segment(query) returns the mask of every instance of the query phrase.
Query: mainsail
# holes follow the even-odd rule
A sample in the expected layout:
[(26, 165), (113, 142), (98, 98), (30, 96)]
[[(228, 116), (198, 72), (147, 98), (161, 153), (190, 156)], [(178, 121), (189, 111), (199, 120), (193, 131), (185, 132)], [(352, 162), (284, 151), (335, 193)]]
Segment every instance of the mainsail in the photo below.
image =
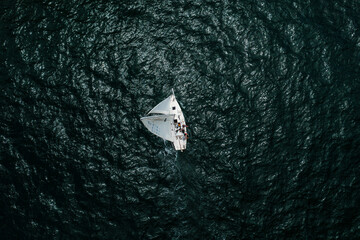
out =
[(174, 115), (158, 115), (154, 116), (144, 117), (140, 119), (147, 128), (149, 131), (158, 136), (169, 141), (173, 142), (175, 141), (175, 137), (173, 133), (174, 131), (174, 126), (173, 121), (174, 123)]

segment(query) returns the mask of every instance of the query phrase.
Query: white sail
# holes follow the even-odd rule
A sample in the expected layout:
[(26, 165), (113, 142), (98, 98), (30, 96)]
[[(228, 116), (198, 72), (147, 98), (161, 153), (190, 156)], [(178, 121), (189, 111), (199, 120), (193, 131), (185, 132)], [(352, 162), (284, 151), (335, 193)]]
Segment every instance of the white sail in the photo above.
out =
[(171, 106), (172, 95), (170, 95), (170, 96), (161, 102), (152, 109), (148, 114), (152, 114), (156, 113), (161, 114), (169, 114), (171, 109), (170, 104)]
[(170, 115), (158, 115), (154, 116), (144, 117), (140, 119), (147, 128), (149, 131), (158, 136), (169, 141), (173, 142), (175, 141), (174, 128), (174, 115), (172, 114)]

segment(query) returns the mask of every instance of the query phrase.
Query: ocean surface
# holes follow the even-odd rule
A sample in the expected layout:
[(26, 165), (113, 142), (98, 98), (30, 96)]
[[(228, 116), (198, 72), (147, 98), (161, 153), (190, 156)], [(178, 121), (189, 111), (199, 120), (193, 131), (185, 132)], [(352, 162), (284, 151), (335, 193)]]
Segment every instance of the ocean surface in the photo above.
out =
[[(360, 239), (360, 0), (235, 1), (231, 0), (154, 1), (76, 0), (59, 1), (1, 0), (0, 6), (0, 239), (347, 239)], [(138, 119), (170, 94), (173, 87), (189, 127), (189, 140), (186, 152), (176, 152), (170, 144), (151, 134)]]

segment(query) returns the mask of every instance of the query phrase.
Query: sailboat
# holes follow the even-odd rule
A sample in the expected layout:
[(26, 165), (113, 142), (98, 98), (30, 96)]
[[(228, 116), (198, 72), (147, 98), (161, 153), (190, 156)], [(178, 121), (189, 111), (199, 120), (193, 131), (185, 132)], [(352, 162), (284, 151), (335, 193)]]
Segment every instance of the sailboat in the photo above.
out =
[(186, 149), (187, 139), (187, 128), (184, 116), (182, 111), (175, 97), (174, 91), (172, 88), (172, 94), (168, 97), (155, 106), (145, 117), (140, 118), (140, 119), (147, 129), (152, 133), (168, 141), (172, 142), (173, 147), (178, 151), (178, 150), (182, 151)]

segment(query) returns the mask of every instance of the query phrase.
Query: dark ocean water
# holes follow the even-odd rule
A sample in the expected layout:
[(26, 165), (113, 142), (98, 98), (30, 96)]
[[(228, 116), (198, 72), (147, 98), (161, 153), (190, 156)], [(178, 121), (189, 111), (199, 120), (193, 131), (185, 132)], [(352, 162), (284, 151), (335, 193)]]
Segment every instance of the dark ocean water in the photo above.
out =
[[(29, 1), (1, 0), (0, 5), (0, 233), (1, 239), (360, 239), (360, 0), (234, 1), (121, 1)], [(170, 144), (148, 132), (138, 119), (171, 93), (172, 87), (175, 91), (188, 123), (190, 137), (187, 151), (176, 153)]]

